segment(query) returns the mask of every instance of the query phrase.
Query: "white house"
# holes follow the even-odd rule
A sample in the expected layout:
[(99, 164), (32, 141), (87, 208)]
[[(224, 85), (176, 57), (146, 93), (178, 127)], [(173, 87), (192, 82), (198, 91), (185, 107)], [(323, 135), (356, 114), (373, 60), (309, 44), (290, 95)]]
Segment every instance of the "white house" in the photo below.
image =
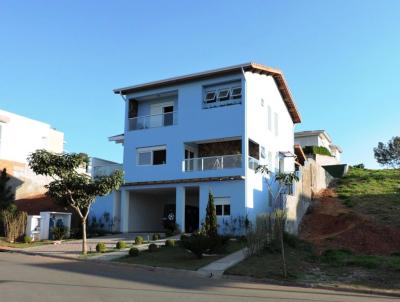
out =
[(41, 194), (45, 192), (44, 185), (48, 183), (49, 178), (42, 176), (38, 176), (31, 171), (27, 165), (27, 156), (38, 149), (45, 149), (52, 152), (59, 153), (63, 152), (64, 148), (64, 134), (58, 131), (48, 124), (6, 111), (0, 109), (0, 169), (6, 168), (8, 173), (12, 176), (11, 184), (16, 190), (16, 199), (24, 198)]
[(341, 154), (343, 151), (340, 147), (334, 144), (333, 143), (331, 138), (325, 130), (314, 130), (310, 131), (303, 131), (295, 133), (295, 143), (301, 145), (302, 147), (311, 146), (315, 146), (324, 147), (330, 152), (332, 156), (331, 157), (321, 156), (317, 160), (322, 164), (330, 165), (339, 164), (341, 160)]
[[(100, 207), (102, 212), (106, 210), (120, 223), (114, 227), (123, 232), (154, 232), (163, 230), (162, 219), (174, 217), (181, 230), (188, 232), (198, 229), (205, 217), (209, 190), (213, 193), (220, 225), (227, 220), (240, 217), (254, 220), (257, 214), (269, 211), (271, 205), (264, 176), (254, 173), (258, 163), (268, 164), (272, 171), (294, 171), (294, 127), (301, 119), (287, 84), (281, 71), (255, 63), (247, 63), (239, 65), (127, 87), (115, 89), (115, 93), (121, 96), (125, 106), (125, 133), (108, 138), (112, 141), (123, 144), (124, 153), (123, 166), (125, 182), (120, 191), (112, 194), (112, 200)], [(93, 215), (100, 215), (95, 204)], [(96, 204), (103, 201), (97, 199)]]

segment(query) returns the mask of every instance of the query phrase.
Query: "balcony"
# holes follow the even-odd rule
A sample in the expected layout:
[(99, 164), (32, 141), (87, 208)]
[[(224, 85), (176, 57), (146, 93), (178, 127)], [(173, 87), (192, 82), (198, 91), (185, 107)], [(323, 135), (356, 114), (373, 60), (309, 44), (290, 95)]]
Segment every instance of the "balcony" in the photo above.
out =
[(237, 168), (241, 168), (242, 164), (242, 154), (236, 154), (234, 155), (226, 155), (206, 157), (195, 158), (185, 159), (183, 162), (183, 172), (196, 171), (219, 170), (224, 169)]
[(172, 111), (174, 112), (169, 112), (160, 114), (140, 116), (131, 118), (129, 118), (129, 131), (136, 130), (146, 129), (159, 127), (163, 127), (175, 125), (177, 124), (177, 111)]
[(94, 166), (92, 169), (92, 177), (96, 177), (107, 176), (111, 175), (112, 173), (118, 170), (123, 170), (123, 165), (121, 164), (111, 164), (113, 165), (98, 166)]

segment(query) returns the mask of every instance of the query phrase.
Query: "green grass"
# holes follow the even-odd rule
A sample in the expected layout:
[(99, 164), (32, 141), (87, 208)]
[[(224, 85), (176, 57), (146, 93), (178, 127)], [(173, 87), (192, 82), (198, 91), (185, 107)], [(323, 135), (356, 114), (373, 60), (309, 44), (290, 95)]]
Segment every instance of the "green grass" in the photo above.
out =
[(373, 170), (354, 168), (350, 168), (348, 174), (340, 180), (337, 185), (336, 192), (345, 205), (354, 209), (355, 211), (372, 216), (380, 222), (392, 225), (400, 228), (400, 170), (387, 169), (383, 170)]
[(0, 237), (0, 247), (22, 248), (27, 248), (31, 247), (44, 245), (53, 243), (52, 242), (52, 241), (47, 240), (39, 241), (32, 241), (31, 243), (17, 242), (11, 243), (6, 241), (4, 237)]
[(200, 259), (196, 258), (193, 254), (177, 245), (174, 247), (160, 247), (157, 251), (152, 253), (147, 251), (140, 252), (139, 256), (135, 257), (126, 256), (116, 260), (116, 261), (120, 262), (152, 266), (157, 267), (165, 267), (190, 270), (196, 270), (212, 262), (238, 250), (244, 247), (244, 243), (237, 241), (230, 241), (227, 246), (225, 252), (221, 254), (209, 256), (205, 256)]
[[(349, 251), (343, 250), (332, 250), (328, 251), (321, 256), (316, 256), (313, 252), (311, 248), (307, 243), (302, 242), (296, 247), (286, 246), (286, 257), (288, 272), (288, 280), (304, 283), (325, 284), (329, 285), (336, 284), (343, 284), (357, 286), (365, 286), (377, 288), (400, 288), (400, 253), (393, 254), (392, 256), (380, 256), (362, 255), (354, 254)], [(259, 256), (251, 256), (228, 270), (225, 274), (248, 276), (259, 278), (264, 278), (278, 280), (283, 280), (282, 274), (281, 257), (279, 252), (266, 251)]]

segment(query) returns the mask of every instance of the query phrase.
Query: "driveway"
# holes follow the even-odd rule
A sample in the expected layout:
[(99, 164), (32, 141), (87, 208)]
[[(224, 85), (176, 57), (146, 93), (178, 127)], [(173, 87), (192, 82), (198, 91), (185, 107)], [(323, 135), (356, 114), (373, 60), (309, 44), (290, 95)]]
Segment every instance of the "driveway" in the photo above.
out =
[[(29, 248), (19, 249), (19, 251), (41, 255), (56, 256), (70, 258), (75, 258), (79, 257), (82, 251), (82, 240), (69, 240), (63, 242), (59, 244), (48, 244)], [(104, 236), (105, 237), (88, 238), (88, 251), (95, 251), (96, 244), (100, 242), (104, 243), (109, 247), (114, 247), (118, 241), (123, 240), (129, 243), (133, 242), (136, 236), (140, 235), (146, 240), (151, 238), (151, 234), (135, 233), (123, 233), (123, 234)]]
[(127, 266), (117, 266), (105, 263), (96, 263), (47, 257), (24, 255), (16, 253), (0, 253), (0, 300), (9, 302), (20, 301), (41, 302), (46, 301), (112, 301), (116, 302), (121, 301), (183, 301), (187, 302), (208, 301), (227, 301), (231, 302), (242, 301), (286, 302), (291, 301), (322, 301), (369, 302), (400, 301), (394, 298), (375, 296), (354, 293), (336, 292), (324, 290), (278, 286), (222, 280), (205, 279), (187, 275), (181, 272), (171, 273), (156, 272)]

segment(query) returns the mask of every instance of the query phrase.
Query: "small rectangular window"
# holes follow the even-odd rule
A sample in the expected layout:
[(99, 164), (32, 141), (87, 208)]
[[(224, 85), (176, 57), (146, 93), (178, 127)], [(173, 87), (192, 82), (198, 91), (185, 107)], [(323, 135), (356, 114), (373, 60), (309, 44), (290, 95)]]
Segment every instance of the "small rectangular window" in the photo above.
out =
[(272, 113), (271, 108), (268, 104), (267, 112), (268, 110), (267, 114), (268, 130), (271, 131), (272, 129)]
[(260, 148), (260, 152), (261, 158), (265, 159), (266, 158), (265, 147), (261, 146)]
[(241, 98), (242, 94), (242, 88), (240, 87), (235, 87), (231, 89), (231, 97), (234, 99)]
[(216, 215), (218, 216), (222, 216), (223, 214), (223, 209), (222, 205), (217, 205), (215, 206), (216, 210)]
[(216, 101), (216, 95), (215, 91), (209, 91), (207, 92), (206, 93), (205, 98), (205, 102), (207, 103), (211, 103)]
[(153, 165), (159, 165), (166, 164), (166, 151), (165, 149), (163, 150), (154, 150), (153, 153)]
[(229, 95), (230, 91), (229, 89), (221, 89), (220, 91), (219, 89), (218, 95), (218, 99), (221, 101), (227, 100), (229, 99)]
[(223, 215), (225, 216), (229, 216), (230, 214), (230, 204), (226, 204), (224, 205), (223, 206)]
[(150, 165), (151, 163), (151, 155), (152, 155), (150, 151), (146, 151), (148, 152), (139, 152), (138, 155), (138, 165)]
[(278, 136), (279, 134), (279, 126), (278, 115), (275, 111), (274, 116), (274, 124), (275, 136)]

